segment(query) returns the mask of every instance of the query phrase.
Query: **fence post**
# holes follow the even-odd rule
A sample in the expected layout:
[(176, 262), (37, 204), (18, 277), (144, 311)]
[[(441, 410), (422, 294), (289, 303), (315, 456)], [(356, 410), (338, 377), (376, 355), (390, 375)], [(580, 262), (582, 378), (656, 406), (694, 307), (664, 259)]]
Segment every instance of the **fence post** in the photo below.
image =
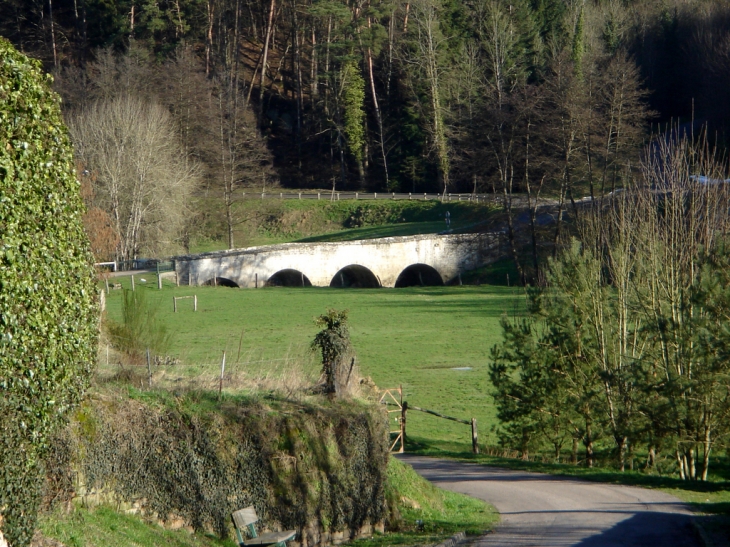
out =
[(259, 274), (255, 273), (255, 288), (258, 288), (258, 275)]
[(359, 199), (359, 194), (357, 191), (355, 194), (355, 198), (356, 200)]
[(227, 352), (223, 351), (223, 354), (221, 366), (220, 380), (219, 387), (219, 399), (221, 398), (222, 394), (222, 387), (224, 378), (224, 374), (226, 357), (226, 353)]
[(177, 311), (177, 298), (173, 296), (174, 309), (174, 313), (178, 312)]
[(156, 267), (157, 271), (158, 283), (158, 290), (161, 290), (162, 288), (162, 283), (159, 265), (159, 262), (157, 262)]
[(134, 275), (131, 275), (131, 288), (133, 292), (135, 290)]
[(150, 351), (148, 347), (146, 353), (147, 358), (148, 378), (148, 385), (151, 389), (152, 385), (151, 364), (150, 357)]
[(404, 450), (406, 438), (406, 428), (407, 414), (408, 404), (406, 400), (402, 404), (402, 408), (400, 425), (401, 433), (401, 445), (399, 453), (404, 453)]
[(194, 310), (196, 313), (197, 309), (197, 295), (194, 295)]
[(477, 427), (477, 422), (476, 418), (471, 418), (472, 438), (472, 449), (474, 454), (479, 454), (478, 440)]
[(300, 191), (298, 194), (298, 199), (301, 200), (301, 196), (302, 194)]
[(105, 285), (107, 296), (109, 293), (110, 288), (109, 290), (108, 278), (105, 277)]
[(321, 198), (321, 194), (319, 191), (317, 194), (318, 198), (316, 199), (320, 200)]

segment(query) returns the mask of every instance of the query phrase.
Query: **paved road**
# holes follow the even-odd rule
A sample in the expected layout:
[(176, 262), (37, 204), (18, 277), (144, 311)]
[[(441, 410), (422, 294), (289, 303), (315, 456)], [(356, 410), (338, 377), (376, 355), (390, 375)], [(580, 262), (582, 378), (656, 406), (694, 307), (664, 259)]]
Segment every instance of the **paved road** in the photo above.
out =
[(592, 547), (700, 547), (701, 545), (691, 522), (691, 512), (676, 498), (660, 491), (582, 481), (574, 479), (405, 455), (398, 458), (413, 466), (417, 472), (441, 488), (467, 494), (493, 504), (501, 513), (501, 521), (494, 532), (481, 538), (475, 543), (475, 547), (565, 547), (569, 546)]

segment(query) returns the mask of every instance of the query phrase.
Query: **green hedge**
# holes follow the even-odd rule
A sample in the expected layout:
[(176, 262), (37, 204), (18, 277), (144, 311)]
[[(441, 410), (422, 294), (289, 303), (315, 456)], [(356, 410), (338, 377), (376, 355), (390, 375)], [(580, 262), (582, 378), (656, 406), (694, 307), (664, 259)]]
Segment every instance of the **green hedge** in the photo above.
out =
[(50, 433), (79, 400), (87, 385), (95, 350), (97, 331), (97, 310), (91, 257), (81, 223), (82, 206), (71, 146), (61, 117), (58, 98), (50, 89), (50, 77), (43, 73), (39, 63), (19, 54), (8, 41), (0, 38), (0, 417), (0, 513), (4, 521), (3, 530), (12, 547), (28, 545), (33, 532), (39, 499), (41, 463)]

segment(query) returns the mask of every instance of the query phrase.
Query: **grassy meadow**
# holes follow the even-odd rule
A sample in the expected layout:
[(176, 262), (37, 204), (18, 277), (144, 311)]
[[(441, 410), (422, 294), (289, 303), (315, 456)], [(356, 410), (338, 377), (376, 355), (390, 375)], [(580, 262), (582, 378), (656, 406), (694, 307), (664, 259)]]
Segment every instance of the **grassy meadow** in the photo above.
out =
[[(271, 377), (291, 377), (305, 381), (316, 379), (319, 365), (308, 346), (318, 330), (312, 319), (329, 308), (350, 309), (350, 330), (361, 377), (370, 377), (381, 389), (403, 386), (404, 397), (410, 404), (431, 409), (463, 419), (477, 417), (481, 442), (493, 443), (497, 439), (489, 431), (496, 421), (487, 373), (489, 350), (500, 338), (499, 319), (503, 313), (516, 314), (525, 305), (521, 289), (488, 286), (435, 287), (396, 289), (268, 288), (255, 290), (218, 287), (177, 287), (166, 281), (161, 291), (157, 290), (155, 275), (149, 275), (144, 283), (136, 277), (136, 289), (143, 291), (156, 309), (159, 320), (169, 327), (173, 337), (168, 354), (181, 360), (181, 365), (155, 367), (154, 381), (160, 385), (217, 389), (222, 353), (226, 352), (226, 389), (248, 389), (257, 383), (253, 379)], [(466, 449), (470, 444), (470, 427), (413, 411), (409, 413), (408, 433), (414, 440), (455, 442)], [(107, 301), (108, 319), (121, 320), (122, 290), (110, 292)], [(198, 297), (198, 312), (193, 312), (192, 300), (178, 300), (178, 312), (173, 314), (173, 296), (194, 295)], [(107, 370), (105, 351), (102, 347), (102, 372), (113, 372), (117, 368), (115, 355), (112, 350)], [(130, 278), (117, 278), (125, 287), (130, 287)]]

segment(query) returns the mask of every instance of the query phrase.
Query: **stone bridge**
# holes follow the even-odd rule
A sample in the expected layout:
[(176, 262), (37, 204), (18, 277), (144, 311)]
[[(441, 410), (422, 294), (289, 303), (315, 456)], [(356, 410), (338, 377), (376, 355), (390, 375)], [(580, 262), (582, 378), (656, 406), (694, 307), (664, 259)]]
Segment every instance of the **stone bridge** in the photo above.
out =
[(456, 282), (460, 273), (496, 261), (500, 255), (500, 233), (487, 234), (423, 235), (339, 242), (293, 243), (239, 249), (175, 257), (175, 267), (180, 284), (197, 285), (217, 285), (253, 288), (267, 286), (302, 286), (367, 288), (442, 285)]

